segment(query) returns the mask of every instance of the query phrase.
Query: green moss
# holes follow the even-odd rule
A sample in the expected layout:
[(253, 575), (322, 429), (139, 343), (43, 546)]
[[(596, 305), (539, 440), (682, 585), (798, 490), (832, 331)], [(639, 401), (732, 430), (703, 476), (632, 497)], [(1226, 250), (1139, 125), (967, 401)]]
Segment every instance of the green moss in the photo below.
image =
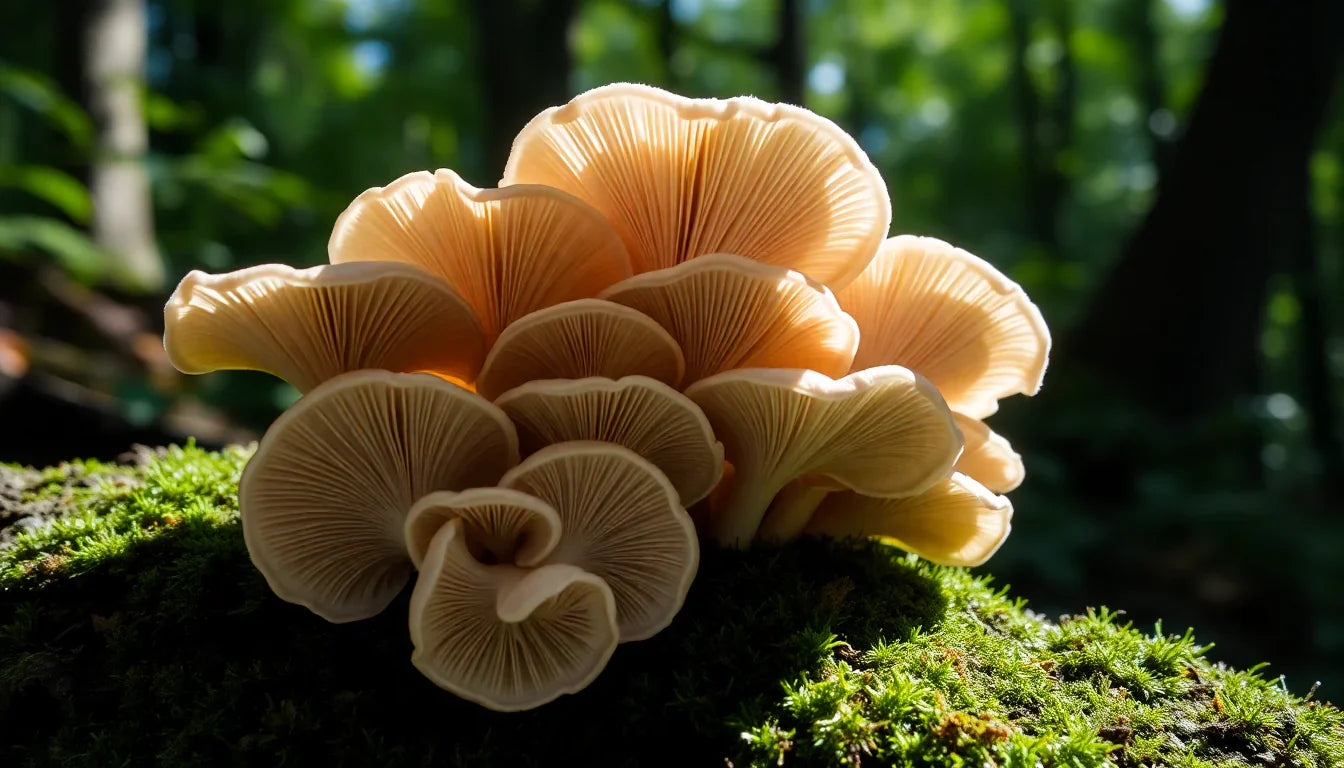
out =
[(60, 499), (67, 512), (48, 526), (16, 535), (0, 559), (0, 765), (556, 765), (569, 758), (590, 765), (747, 765), (1124, 766), (1344, 765), (1344, 715), (1334, 707), (1291, 695), (1256, 670), (1233, 671), (1209, 661), (1191, 635), (1142, 634), (1103, 609), (1052, 624), (966, 571), (933, 567), (879, 546), (813, 542), (743, 553), (708, 551), (686, 606), (672, 627), (651, 640), (623, 646), (591, 688), (535, 711), (506, 715), (484, 711), (435, 688), (410, 667), (405, 596), (380, 617), (364, 622), (334, 626), (274, 597), (249, 562), (238, 525), (234, 490), (245, 452), (210, 453), (176, 448), (140, 467), (73, 465), (40, 476), (29, 496)]

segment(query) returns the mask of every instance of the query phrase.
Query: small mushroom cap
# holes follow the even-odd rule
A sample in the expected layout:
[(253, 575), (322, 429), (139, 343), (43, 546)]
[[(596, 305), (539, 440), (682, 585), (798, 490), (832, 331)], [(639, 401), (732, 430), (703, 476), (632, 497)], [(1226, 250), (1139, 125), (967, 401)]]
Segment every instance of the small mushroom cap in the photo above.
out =
[(630, 275), (630, 260), (619, 237), (602, 215), (579, 200), (559, 190), (524, 184), (504, 189), (476, 189), (452, 172), (443, 168), (431, 174), (423, 171), (405, 175), (387, 186), (370, 189), (358, 196), (337, 220), (328, 247), (330, 262), (369, 261), (412, 263), (449, 283), (474, 309), (489, 343), (512, 321), (532, 311), (567, 300), (591, 296), (607, 286)]
[(630, 449), (659, 468), (677, 490), (682, 506), (687, 507), (708, 495), (718, 481), (724, 465), (722, 444), (715, 439), (712, 429), (700, 408), (673, 388), (646, 376), (628, 376), (615, 381), (602, 378), (534, 381), (508, 391), (494, 402), (512, 419), (518, 431), (522, 455), (527, 456), (548, 445), (577, 440), (592, 440), (614, 443)]
[(828, 288), (798, 272), (730, 254), (708, 254), (663, 270), (641, 274), (607, 288), (601, 297), (636, 309), (661, 324), (681, 348), (686, 359), (686, 382), (692, 382), (726, 370), (751, 367), (770, 368), (808, 368), (837, 378), (848, 372), (859, 344), (859, 327), (841, 308)]
[(904, 235), (887, 240), (860, 277), (837, 294), (840, 305), (857, 321), (862, 337), (852, 366), (855, 370), (882, 365), (903, 365), (925, 376), (937, 386), (952, 409), (980, 419), (996, 411), (998, 399), (1016, 393), (1034, 395), (1041, 386), (1052, 340), (1041, 314), (1022, 289), (987, 262), (935, 238)]
[(655, 466), (627, 448), (609, 443), (577, 441), (552, 445), (538, 451), (505, 475), (498, 484), (538, 497), (554, 507), (562, 521), (562, 538), (546, 562), (573, 564), (604, 579), (614, 594), (621, 642), (649, 638), (668, 625), (682, 605), (698, 566), (699, 550), (695, 528), (670, 482)]
[(552, 564), (529, 570), (509, 565), (484, 565), (473, 558), (466, 543), (461, 518), (446, 523), (432, 538), (411, 597), (409, 627), (413, 646), (412, 663), (436, 685), (495, 711), (528, 710), (585, 687), (604, 669), (619, 640), (614, 598), (603, 580), (572, 565)]
[(996, 495), (967, 476), (956, 473), (919, 496), (894, 499), (868, 497), (849, 492), (832, 494), (824, 500), (806, 528), (807, 533), (838, 538), (857, 536), (878, 537), (940, 565), (971, 566), (984, 563), (997, 551), (1011, 530), (1012, 507), (1008, 499)]
[(406, 582), (413, 568), (404, 537), (405, 518), (415, 501), (433, 491), (491, 485), (518, 460), (516, 432), (505, 414), (482, 398), (433, 376), (366, 370), (337, 376), (309, 392), (270, 426), (243, 472), (238, 493), (243, 533), (252, 560), (280, 598), (306, 607), (331, 622), (365, 619), (382, 611)]
[(219, 275), (193, 271), (185, 276), (165, 306), (164, 346), (172, 363), (182, 372), (196, 374), (228, 369), (260, 370), (278, 376), (304, 392), (343, 372), (374, 368), (403, 372), (423, 371), (473, 380), (486, 354), (485, 341), (472, 309), (449, 287), (422, 270), (403, 264), (350, 263), (297, 270), (281, 264), (268, 264)]
[(800, 107), (767, 103), (747, 96), (725, 100), (684, 98), (646, 85), (616, 84), (595, 88), (535, 117), (516, 137), (501, 185), (532, 183), (557, 187), (587, 201), (613, 222), (630, 253), (636, 273), (662, 269), (705, 254), (727, 252), (800, 271), (828, 285), (840, 286), (857, 277), (887, 233), (892, 208), (884, 181), (861, 148), (834, 123)]
[(405, 518), (404, 529), (408, 552), (415, 567), (419, 569), (430, 541), (440, 528), (450, 520), (462, 520), (465, 542), (473, 557), (482, 562), (502, 563), (528, 567), (537, 565), (553, 550), (560, 537), (561, 525), (556, 511), (540, 499), (506, 488), (484, 487), (457, 492), (439, 491), (428, 494), (413, 505)]
[(613, 379), (636, 374), (647, 376), (675, 386), (681, 381), (684, 369), (683, 353), (667, 331), (650, 317), (620, 304), (594, 299), (580, 299), (541, 309), (516, 320), (504, 330), (486, 359), (477, 384), (479, 393), (493, 400), (506, 391), (529, 381), (541, 379), (574, 379), (595, 376)]
[(955, 467), (956, 471), (963, 473), (995, 493), (1006, 493), (1017, 488), (1025, 478), (1025, 468), (1021, 457), (1006, 439), (994, 432), (982, 421), (954, 411), (954, 417), (964, 437), (965, 448)]
[(926, 379), (900, 366), (886, 366), (858, 372), (837, 380), (811, 370), (745, 369), (718, 374), (692, 385), (685, 394), (702, 407), (736, 472), (727, 503), (715, 513), (711, 533), (722, 544), (744, 546), (755, 536), (768, 506), (785, 485), (799, 478), (872, 495), (895, 497), (918, 495), (950, 473), (963, 444), (950, 412), (934, 386)]

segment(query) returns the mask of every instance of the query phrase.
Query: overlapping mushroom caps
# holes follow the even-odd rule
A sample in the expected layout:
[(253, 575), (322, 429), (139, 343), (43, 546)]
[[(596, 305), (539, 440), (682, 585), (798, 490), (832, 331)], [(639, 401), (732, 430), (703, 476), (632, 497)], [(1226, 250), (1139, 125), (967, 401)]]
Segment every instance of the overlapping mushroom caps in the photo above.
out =
[(749, 98), (691, 100), (647, 86), (616, 84), (589, 91), (536, 117), (518, 134), (498, 189), (476, 189), (448, 170), (413, 173), (359, 195), (339, 218), (328, 243), (330, 265), (301, 270), (270, 264), (218, 276), (189, 273), (165, 308), (165, 346), (173, 363), (190, 374), (237, 368), (272, 372), (306, 394), (267, 431), (238, 491), (245, 538), (254, 562), (277, 594), (332, 621), (351, 621), (381, 612), (417, 570), (408, 619), (416, 666), (439, 686), (493, 709), (526, 709), (584, 687), (602, 670), (619, 642), (647, 638), (667, 626), (683, 603), (699, 562), (697, 532), (726, 546), (809, 535), (875, 537), (948, 565), (977, 565), (992, 555), (1010, 530), (1012, 507), (1004, 497), (1025, 475), (1020, 456), (984, 423), (1002, 397), (1039, 389), (1051, 341), (1039, 313), (1021, 289), (985, 262), (936, 239), (887, 236), (892, 207), (883, 181), (856, 143), (831, 122), (803, 109)]

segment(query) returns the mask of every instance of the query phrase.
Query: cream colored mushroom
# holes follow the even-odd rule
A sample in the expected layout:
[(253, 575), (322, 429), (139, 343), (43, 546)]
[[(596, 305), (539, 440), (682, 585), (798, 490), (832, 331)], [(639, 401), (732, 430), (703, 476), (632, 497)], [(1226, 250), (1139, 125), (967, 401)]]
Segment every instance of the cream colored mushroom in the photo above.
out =
[(473, 557), (484, 563), (506, 563), (521, 566), (535, 566), (553, 550), (560, 537), (561, 523), (556, 511), (542, 500), (507, 488), (486, 487), (468, 489), (460, 492), (437, 491), (424, 496), (410, 508), (403, 526), (409, 555), (416, 568), (420, 567), (430, 541), (440, 528), (450, 520), (461, 520), (467, 545)]
[(454, 519), (445, 524), (431, 540), (411, 597), (409, 627), (413, 646), (412, 663), (436, 685), (493, 710), (514, 711), (533, 708), (586, 687), (605, 667), (619, 640), (614, 595), (602, 579), (573, 565), (555, 564), (528, 569), (510, 565), (485, 565), (472, 558), (464, 533), (464, 520)]
[(1052, 341), (1041, 314), (1019, 286), (983, 260), (937, 239), (904, 235), (886, 240), (877, 255), (855, 282), (836, 292), (840, 304), (857, 322), (862, 335), (852, 369), (901, 364), (934, 382), (952, 410), (980, 419), (996, 411), (998, 399), (1015, 393), (1036, 394), (1042, 382)]
[(993, 431), (980, 420), (954, 412), (953, 416), (964, 437), (965, 447), (955, 469), (969, 476), (995, 493), (1006, 493), (1018, 487), (1025, 477), (1025, 469), (1020, 455), (1014, 451), (1008, 441)]
[(518, 460), (516, 434), (506, 415), (481, 397), (433, 376), (364, 370), (337, 376), (306, 394), (268, 429), (242, 475), (238, 494), (244, 537), (252, 560), (278, 597), (305, 606), (331, 622), (365, 619), (382, 611), (406, 582), (413, 568), (404, 537), (405, 516), (415, 502), (433, 491), (492, 485)]
[(490, 344), (510, 322), (535, 310), (564, 301), (592, 296), (603, 288), (631, 274), (629, 257), (616, 232), (598, 211), (562, 191), (541, 186), (519, 185), (504, 189), (476, 189), (451, 171), (442, 169), (433, 173), (415, 172), (402, 177), (385, 187), (370, 189), (358, 196), (338, 219), (327, 247), (332, 264), (353, 261), (405, 262), (418, 266), (448, 282), (472, 307)]
[(615, 380), (599, 378), (529, 382), (502, 395), (494, 402), (510, 417), (518, 430), (521, 451), (524, 457), (550, 444), (579, 440), (595, 440), (623, 445), (658, 467), (677, 490), (682, 506), (687, 507), (708, 495), (718, 481), (724, 465), (722, 444), (715, 439), (712, 429), (700, 408), (670, 386), (644, 376), (630, 376)]
[(541, 379), (573, 379), (596, 376), (612, 379), (635, 374), (644, 375), (675, 386), (681, 381), (684, 369), (683, 355), (674, 339), (652, 318), (620, 304), (594, 299), (581, 299), (541, 309), (516, 320), (503, 332), (485, 360), (477, 385), (479, 393), (493, 400), (506, 391), (529, 381)]
[(967, 476), (957, 473), (924, 493), (914, 497), (887, 499), (868, 497), (850, 492), (832, 494), (824, 500), (806, 527), (805, 533), (840, 538), (855, 536), (878, 537), (940, 565), (969, 566), (982, 564), (996, 552), (1010, 532), (1013, 509), (1007, 498), (996, 495)]
[(297, 270), (281, 264), (269, 264), (215, 276), (193, 270), (182, 280), (165, 307), (164, 346), (172, 363), (183, 372), (197, 374), (227, 369), (261, 370), (278, 376), (304, 392), (346, 371), (374, 368), (403, 372), (428, 371), (469, 381), (475, 378), (485, 356), (485, 339), (470, 307), (450, 288), (421, 269), (401, 264), (350, 263)]
[[(818, 503), (834, 488), (848, 488), (872, 495), (895, 497), (919, 495), (950, 473), (962, 449), (962, 438), (944, 402), (930, 382), (902, 367), (888, 366), (861, 371), (836, 380), (810, 370), (746, 369), (719, 374), (692, 385), (685, 394), (702, 407), (736, 472), (726, 504), (714, 512), (709, 534), (722, 545), (744, 547), (760, 532), (769, 538), (788, 539), (800, 532)], [(777, 494), (796, 481), (789, 493), (776, 500)], [(771, 519), (762, 523), (772, 502)]]
[(800, 271), (828, 285), (841, 286), (858, 276), (886, 234), (891, 220), (891, 202), (881, 176), (855, 141), (830, 121), (804, 109), (745, 97), (726, 100), (688, 99), (647, 85), (617, 84), (595, 88), (535, 117), (516, 137), (501, 184), (543, 184), (561, 189), (587, 201), (613, 222), (630, 253), (636, 273), (662, 269), (705, 254), (726, 252)]
[(541, 449), (506, 474), (498, 484), (543, 499), (555, 509), (561, 519), (562, 537), (545, 562), (573, 564), (602, 578), (613, 591), (622, 642), (648, 638), (668, 625), (680, 608), (698, 567), (699, 551), (695, 528), (670, 482), (658, 468), (627, 448), (609, 443), (580, 441), (557, 444)]
[(685, 382), (690, 383), (726, 370), (751, 367), (772, 368), (808, 368), (836, 378), (848, 372), (860, 340), (858, 327), (824, 286), (798, 272), (729, 254), (711, 254), (665, 269), (641, 274), (612, 286), (601, 293), (604, 299), (632, 307), (657, 321), (681, 347), (686, 361)]

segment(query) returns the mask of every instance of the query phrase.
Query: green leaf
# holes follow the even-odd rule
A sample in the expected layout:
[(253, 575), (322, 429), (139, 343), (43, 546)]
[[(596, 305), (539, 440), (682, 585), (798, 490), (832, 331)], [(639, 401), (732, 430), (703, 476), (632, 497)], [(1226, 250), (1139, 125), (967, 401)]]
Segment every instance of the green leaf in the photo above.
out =
[(77, 279), (87, 282), (95, 281), (108, 273), (112, 265), (112, 257), (84, 233), (56, 219), (34, 216), (0, 217), (0, 257), (15, 256), (34, 249), (43, 251), (54, 257), (64, 269)]
[(78, 103), (64, 95), (55, 83), (39, 73), (7, 66), (0, 66), (0, 92), (39, 115), (55, 128), (63, 133), (77, 148), (86, 150), (92, 146), (95, 131), (92, 121)]
[(92, 200), (84, 184), (72, 176), (54, 168), (43, 166), (11, 166), (0, 168), (0, 187), (11, 187), (19, 189), (56, 207), (77, 223), (88, 223), (92, 214)]

